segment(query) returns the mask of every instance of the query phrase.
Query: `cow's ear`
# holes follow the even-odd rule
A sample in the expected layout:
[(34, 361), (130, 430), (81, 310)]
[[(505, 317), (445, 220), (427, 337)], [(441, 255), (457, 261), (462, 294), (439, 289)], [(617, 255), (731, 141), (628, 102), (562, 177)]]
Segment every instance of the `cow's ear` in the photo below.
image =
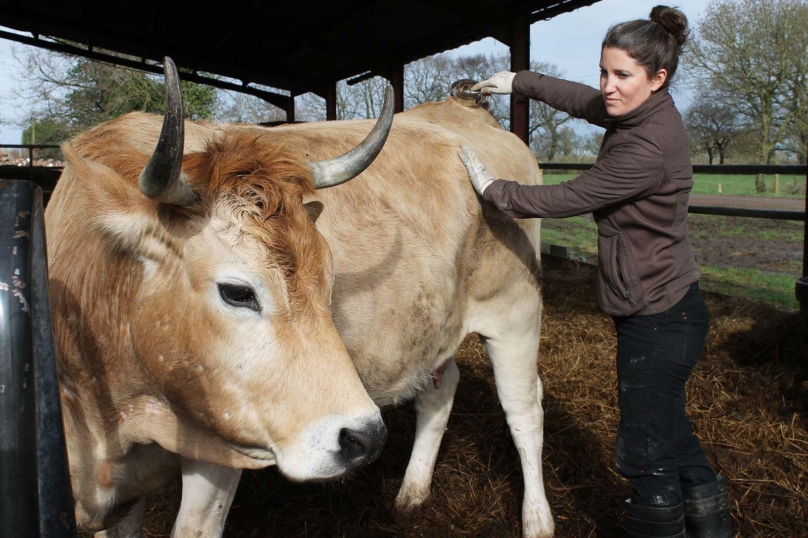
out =
[(120, 252), (127, 252), (138, 258), (162, 259), (181, 248), (182, 243), (180, 230), (187, 219), (185, 214), (146, 198), (139, 190), (136, 182), (127, 181), (114, 170), (103, 164), (81, 157), (69, 143), (61, 147), (67, 162), (60, 181), (66, 181), (82, 200), (84, 209), (82, 217), (86, 219), (88, 227), (107, 241), (111, 249)]
[(304, 207), (308, 213), (313, 223), (315, 223), (321, 214), (324, 208), (324, 206), (321, 202), (317, 201), (310, 202), (304, 203)]

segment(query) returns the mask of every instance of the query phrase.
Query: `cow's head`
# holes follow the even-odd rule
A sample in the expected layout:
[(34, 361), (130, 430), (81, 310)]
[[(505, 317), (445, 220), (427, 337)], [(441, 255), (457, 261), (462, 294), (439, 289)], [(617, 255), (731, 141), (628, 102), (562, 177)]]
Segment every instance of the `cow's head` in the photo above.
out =
[(374, 459), (387, 436), (378, 408), (365, 391), (333, 323), (329, 306), (333, 275), (331, 250), (314, 226), (318, 208), (303, 204), (303, 197), (315, 189), (339, 184), (361, 173), (381, 150), (392, 123), (392, 100), (389, 89), (382, 116), (367, 139), (350, 153), (319, 164), (302, 161), (281, 145), (265, 143), (260, 133), (234, 129), (212, 136), (205, 151), (183, 155), (183, 117), (179, 81), (173, 64), (166, 58), (167, 110), (157, 148), (151, 158), (122, 147), (106, 160), (117, 161), (108, 166), (94, 162), (92, 148), (85, 147), (85, 159), (70, 151), (70, 166), (90, 168), (85, 174), (118, 176), (127, 169), (139, 177), (140, 189), (122, 189), (98, 208), (97, 224), (115, 251), (134, 262), (140, 279), (132, 296), (130, 331), (133, 355), (163, 401), (186, 419), (224, 439), (235, 451), (266, 464), (276, 461), (282, 473), (295, 480), (330, 479)]

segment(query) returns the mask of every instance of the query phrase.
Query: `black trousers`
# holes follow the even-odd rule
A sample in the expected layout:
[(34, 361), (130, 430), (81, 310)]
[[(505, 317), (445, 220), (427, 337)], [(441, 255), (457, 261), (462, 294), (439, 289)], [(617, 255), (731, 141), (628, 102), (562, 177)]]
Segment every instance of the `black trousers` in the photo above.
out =
[(615, 453), (617, 468), (632, 486), (631, 502), (645, 506), (674, 506), (682, 502), (682, 489), (714, 482), (716, 476), (692, 431), (685, 409), (685, 385), (699, 357), (705, 342), (709, 324), (709, 314), (698, 284), (694, 283), (680, 302), (665, 312), (644, 316), (613, 317), (618, 339), (617, 364), (620, 417)]

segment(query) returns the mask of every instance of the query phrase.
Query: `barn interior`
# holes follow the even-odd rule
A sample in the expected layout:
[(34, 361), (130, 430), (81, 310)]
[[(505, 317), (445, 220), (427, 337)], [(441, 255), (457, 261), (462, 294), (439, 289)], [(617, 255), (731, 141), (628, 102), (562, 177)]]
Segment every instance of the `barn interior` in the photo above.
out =
[[(255, 95), (287, 111), (287, 121), (294, 121), (294, 97), (311, 91), (325, 99), (328, 119), (336, 119), (336, 82), (380, 75), (390, 80), (396, 94), (396, 111), (403, 110), (403, 76), (404, 64), (491, 36), (510, 47), (512, 71), (529, 68), (529, 28), (532, 23), (593, 4), (599, 0), (473, 0), (469, 1), (435, 0), (400, 2), (388, 0), (303, 3), (256, 0), (234, 0), (215, 12), (204, 9), (189, 9), (187, 2), (139, 0), (55, 2), (51, 0), (1, 0), (0, 5), (0, 25), (18, 32), (0, 31), (1, 38), (162, 74), (162, 59), (169, 55), (183, 71), (180, 78)], [(527, 140), (527, 101), (521, 99), (512, 106), (513, 131)]]
[[(294, 120), (294, 97), (311, 91), (326, 99), (329, 120), (336, 118), (336, 82), (379, 75), (391, 80), (397, 95), (396, 110), (403, 110), (403, 68), (408, 62), (492, 36), (511, 48), (511, 70), (529, 67), (529, 25), (594, 3), (599, 0), (417, 0), (405, 3), (388, 0), (309, 3), (233, 0), (214, 12), (184, 2), (144, 0), (25, 0), (0, 0), (0, 27), (1, 38), (161, 74), (163, 57), (170, 56), (183, 70), (180, 78), (255, 95), (287, 111), (287, 120)], [(384, 410), (391, 435), (381, 458), (349, 479), (331, 484), (290, 484), (273, 469), (244, 473), (227, 525), (226, 536), (387, 537), (520, 537), (521, 470), (496, 394), (491, 368), (478, 340), (471, 336), (456, 355), (462, 375), (456, 403), (436, 466), (432, 502), (423, 512), (409, 517), (397, 517), (392, 508), (412, 444), (415, 417), (410, 406)], [(799, 316), (766, 304), (706, 293), (713, 318), (707, 348), (691, 382), (688, 409), (712, 463), (730, 481), (737, 536), (804, 537), (808, 519), (808, 330)], [(616, 343), (610, 319), (597, 310), (593, 266), (548, 258), (543, 261), (545, 306), (542, 343), (538, 366), (545, 385), (545, 482), (559, 537), (624, 536), (623, 503), (629, 489), (615, 469), (612, 452), (617, 421), (614, 357)], [(169, 536), (179, 501), (180, 481), (175, 481), (150, 501), (144, 531), (148, 537)], [(526, 141), (528, 103), (513, 97), (511, 129)]]

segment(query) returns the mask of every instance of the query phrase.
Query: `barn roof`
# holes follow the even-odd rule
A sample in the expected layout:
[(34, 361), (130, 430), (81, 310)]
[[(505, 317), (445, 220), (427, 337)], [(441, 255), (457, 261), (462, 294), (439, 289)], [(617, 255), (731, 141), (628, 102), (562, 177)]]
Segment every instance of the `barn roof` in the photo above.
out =
[[(310, 91), (324, 96), (328, 83), (369, 73), (387, 76), (392, 65), (400, 65), (490, 36), (510, 45), (510, 24), (516, 17), (536, 22), (595, 3), (599, 0), (414, 0), (405, 2), (392, 0), (311, 2), (252, 0), (226, 0), (212, 10), (194, 2), (167, 0), (0, 0), (0, 25), (27, 34), (0, 31), (0, 37), (90, 57), (161, 73), (163, 56), (171, 56), (179, 67), (192, 70), (182, 78), (204, 83), (210, 74), (225, 78), (217, 86), (232, 84), (232, 89), (258, 94), (271, 102), (279, 93), (263, 86), (285, 90), (296, 96)], [(136, 58), (125, 60), (111, 57), (110, 50)], [(54, 43), (55, 39), (71, 43)]]

